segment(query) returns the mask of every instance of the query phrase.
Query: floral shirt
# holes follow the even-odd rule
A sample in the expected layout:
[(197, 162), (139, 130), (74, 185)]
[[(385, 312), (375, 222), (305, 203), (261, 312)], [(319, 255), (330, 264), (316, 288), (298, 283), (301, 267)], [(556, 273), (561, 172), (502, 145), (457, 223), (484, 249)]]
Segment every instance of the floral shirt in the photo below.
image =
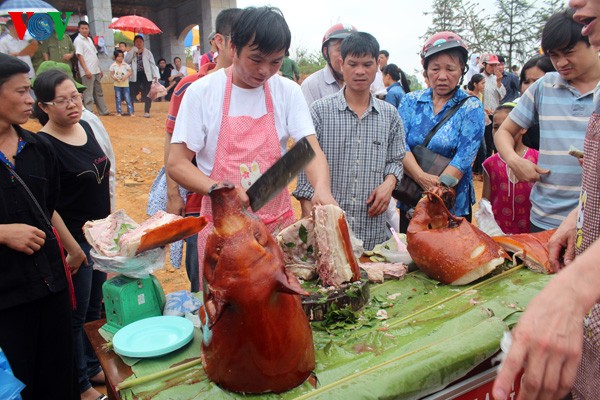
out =
[[(463, 176), (455, 188), (456, 192), (456, 205), (451, 211), (454, 215), (463, 216), (470, 214), (472, 204), (476, 202), (472, 179), (472, 172), (471, 167), (481, 143), (484, 132), (484, 109), (478, 98), (474, 97), (465, 102), (459, 110), (441, 127), (431, 140), (428, 146), (429, 149), (452, 160), (449, 164), (461, 171)], [(411, 148), (424, 142), (426, 137), (433, 127), (453, 105), (468, 96), (462, 89), (457, 89), (452, 97), (444, 106), (438, 114), (434, 114), (431, 88), (422, 91), (412, 92), (405, 95), (399, 107), (399, 112), (404, 124), (407, 152)], [(399, 207), (404, 210), (409, 208), (399, 202)]]

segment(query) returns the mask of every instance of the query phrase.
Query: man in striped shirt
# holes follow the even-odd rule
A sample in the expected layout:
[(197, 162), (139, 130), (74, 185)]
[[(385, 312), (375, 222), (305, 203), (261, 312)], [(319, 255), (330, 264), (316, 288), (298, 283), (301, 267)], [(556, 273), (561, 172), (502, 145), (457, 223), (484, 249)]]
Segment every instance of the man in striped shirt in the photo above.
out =
[[(520, 181), (536, 181), (530, 197), (532, 205), (530, 217), (532, 232), (557, 228), (567, 215), (578, 204), (582, 172), (581, 167), (576, 159), (568, 155), (570, 145), (582, 150), (588, 120), (594, 110), (593, 101), (594, 90), (600, 79), (600, 62), (597, 51), (589, 45), (588, 38), (581, 35), (582, 26), (572, 19), (573, 11), (562, 11), (552, 16), (545, 25), (542, 36), (542, 47), (545, 53), (549, 55), (557, 72), (549, 73), (537, 81), (524, 93), (519, 102), (496, 134), (495, 143), (500, 154)], [(536, 123), (540, 123), (540, 144), (538, 166), (524, 159), (514, 151), (514, 137), (521, 128), (528, 128)]]

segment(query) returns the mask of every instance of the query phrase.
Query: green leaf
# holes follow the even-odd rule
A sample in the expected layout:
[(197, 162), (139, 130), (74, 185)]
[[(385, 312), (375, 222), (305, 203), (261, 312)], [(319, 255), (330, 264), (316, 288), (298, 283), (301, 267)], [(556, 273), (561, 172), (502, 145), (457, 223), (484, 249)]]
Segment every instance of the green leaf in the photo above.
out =
[(285, 246), (289, 248), (292, 248), (296, 246), (296, 244), (292, 242), (289, 242), (285, 243)]
[(307, 238), (308, 232), (305, 226), (303, 225), (301, 225), (299, 229), (299, 237), (302, 241), (302, 242), (306, 244), (307, 242)]
[(311, 254), (311, 256), (314, 252), (313, 246), (311, 245), (309, 245), (306, 251), (307, 251), (307, 254)]

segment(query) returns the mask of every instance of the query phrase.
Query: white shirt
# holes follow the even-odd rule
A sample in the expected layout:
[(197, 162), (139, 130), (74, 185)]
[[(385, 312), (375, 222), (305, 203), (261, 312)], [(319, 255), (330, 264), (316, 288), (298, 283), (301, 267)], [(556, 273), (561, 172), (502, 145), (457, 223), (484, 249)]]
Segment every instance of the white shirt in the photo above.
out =
[(387, 90), (383, 82), (383, 75), (381, 71), (378, 67), (377, 70), (374, 81), (373, 82), (370, 87), (370, 90), (373, 95), (378, 96), (384, 96), (387, 94)]
[(198, 64), (200, 63), (201, 51), (196, 48), (195, 48), (192, 53), (192, 57), (193, 61), (194, 64)]
[(491, 110), (493, 113), (500, 104), (500, 100), (506, 95), (506, 90), (502, 83), (500, 87), (497, 86), (497, 78), (495, 74), (487, 75), (484, 71), (483, 75), (486, 81), (483, 100), (484, 108)]
[[(223, 102), (225, 93), (226, 79), (225, 69), (221, 69), (198, 80), (191, 84), (187, 90), (180, 107), (171, 143), (185, 143), (188, 149), (196, 153), (196, 157), (198, 168), (207, 175), (211, 174), (216, 154), (217, 144), (222, 118)], [(316, 134), (308, 107), (299, 86), (294, 81), (275, 75), (268, 80), (274, 109), (276, 130), (279, 138), (282, 155), (287, 151), (288, 138), (297, 141), (306, 136)], [(254, 89), (243, 89), (233, 85), (229, 112), (230, 116), (247, 116), (258, 118), (266, 114), (265, 94), (262, 86)]]
[[(20, 52), (29, 45), (29, 42), (32, 38), (27, 34), (25, 35), (23, 40), (14, 37), (7, 33), (0, 41), (0, 52), (5, 54), (18, 53)], [(20, 59), (29, 65), (30, 69), (28, 74), (29, 78), (35, 77), (35, 72), (31, 60), (30, 56), (16, 56)]]
[[(75, 48), (76, 55), (82, 55), (87, 67), (88, 71), (93, 75), (101, 73), (96, 47), (93, 41), (89, 36), (86, 38), (79, 34), (76, 38), (73, 43)], [(83, 67), (79, 61), (79, 69), (82, 76), (86, 73)]]
[(182, 65), (179, 70), (174, 67), (171, 72), (171, 76), (175, 76), (179, 74), (180, 73), (184, 76), (182, 77), (188, 76), (187, 69), (187, 67), (183, 65)]

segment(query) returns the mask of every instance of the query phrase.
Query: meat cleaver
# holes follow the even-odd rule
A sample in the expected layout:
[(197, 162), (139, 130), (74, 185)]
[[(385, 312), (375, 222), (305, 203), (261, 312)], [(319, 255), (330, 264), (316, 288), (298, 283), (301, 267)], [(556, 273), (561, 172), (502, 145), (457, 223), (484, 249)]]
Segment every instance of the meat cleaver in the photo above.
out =
[(312, 159), (315, 155), (314, 151), (306, 138), (302, 138), (282, 157), (267, 170), (260, 177), (246, 192), (249, 198), (251, 209), (255, 212), (261, 208), (283, 189)]

